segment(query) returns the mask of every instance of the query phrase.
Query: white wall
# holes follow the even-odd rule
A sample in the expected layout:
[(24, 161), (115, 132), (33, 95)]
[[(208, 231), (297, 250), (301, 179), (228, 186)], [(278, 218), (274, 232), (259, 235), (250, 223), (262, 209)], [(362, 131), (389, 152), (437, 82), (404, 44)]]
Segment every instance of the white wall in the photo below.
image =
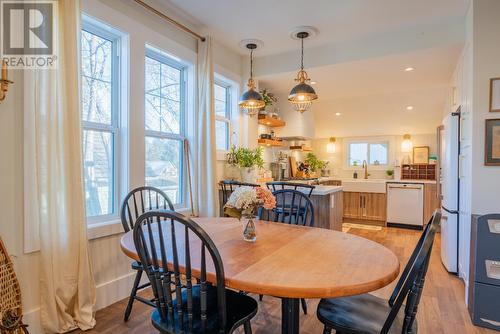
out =
[[(21, 284), (25, 321), (30, 324), (30, 333), (42, 333), (38, 319), (40, 300), (38, 271), (39, 253), (23, 254), (23, 235), (24, 231), (23, 202), (23, 72), (19, 70), (12, 70), (9, 75), (15, 84), (11, 86), (6, 100), (0, 103), (0, 141), (1, 145), (0, 182), (1, 195), (0, 200), (0, 211), (2, 215), (0, 222), (0, 235), (14, 258), (15, 268)], [(83, 0), (83, 8), (86, 13), (120, 30), (129, 36), (130, 50), (130, 70), (128, 99), (130, 114), (130, 141), (129, 188), (144, 184), (143, 159), (136, 158), (144, 155), (143, 141), (144, 81), (143, 67), (145, 43), (150, 43), (189, 61), (196, 62), (196, 40), (154, 16), (145, 12), (131, 1), (111, 0)], [(130, 261), (120, 250), (121, 227), (115, 225), (96, 230), (88, 230), (93, 239), (89, 242), (91, 260), (97, 288), (97, 310), (128, 296), (135, 272), (130, 271)], [(215, 42), (214, 61), (217, 71), (234, 81), (239, 85), (241, 81), (241, 57)], [(235, 122), (244, 128), (246, 120), (239, 119), (238, 113)]]

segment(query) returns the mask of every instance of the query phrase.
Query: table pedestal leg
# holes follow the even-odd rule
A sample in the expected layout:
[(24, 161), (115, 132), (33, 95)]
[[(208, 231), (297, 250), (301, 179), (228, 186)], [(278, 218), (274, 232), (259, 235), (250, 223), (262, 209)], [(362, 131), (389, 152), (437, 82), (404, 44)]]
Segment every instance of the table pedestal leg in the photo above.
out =
[(286, 298), (282, 298), (282, 334), (299, 334), (299, 309), (300, 299)]

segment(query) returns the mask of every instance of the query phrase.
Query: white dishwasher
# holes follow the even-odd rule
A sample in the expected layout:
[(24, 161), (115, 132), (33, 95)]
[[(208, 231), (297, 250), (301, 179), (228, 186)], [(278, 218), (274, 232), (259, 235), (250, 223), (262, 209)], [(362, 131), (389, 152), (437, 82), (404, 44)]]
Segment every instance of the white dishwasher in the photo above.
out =
[(424, 187), (423, 184), (407, 183), (387, 183), (387, 220), (388, 226), (392, 226), (405, 225), (411, 228), (423, 228)]

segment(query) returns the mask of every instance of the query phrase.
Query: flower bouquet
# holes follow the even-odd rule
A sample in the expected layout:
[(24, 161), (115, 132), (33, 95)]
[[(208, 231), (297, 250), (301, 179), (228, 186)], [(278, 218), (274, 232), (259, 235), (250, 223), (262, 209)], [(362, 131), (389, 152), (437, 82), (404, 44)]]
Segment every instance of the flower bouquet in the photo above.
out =
[(244, 227), (243, 236), (245, 241), (255, 242), (256, 238), (256, 230), (254, 220), (260, 206), (272, 211), (276, 206), (276, 200), (271, 191), (262, 187), (255, 187), (243, 186), (234, 190), (224, 207), (224, 213), (229, 216), (237, 218), (243, 223)]

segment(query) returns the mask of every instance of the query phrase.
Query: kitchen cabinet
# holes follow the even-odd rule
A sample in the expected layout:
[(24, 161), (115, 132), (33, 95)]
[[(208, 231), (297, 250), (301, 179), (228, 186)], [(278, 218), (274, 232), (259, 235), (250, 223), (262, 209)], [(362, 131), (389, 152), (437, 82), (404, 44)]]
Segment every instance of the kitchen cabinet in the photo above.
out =
[(371, 193), (349, 192), (344, 192), (344, 218), (361, 220), (386, 222), (386, 193)]
[(320, 181), (319, 183), (322, 185), (340, 186), (342, 185), (342, 181), (340, 180), (329, 180), (325, 181)]
[(360, 212), (360, 193), (354, 192), (344, 192), (343, 206), (344, 210), (343, 215), (344, 218), (355, 218), (353, 219), (359, 218)]
[(425, 225), (429, 221), (433, 214), (435, 210), (440, 208), (440, 199), (438, 198), (437, 189), (437, 185), (435, 184), (425, 184), (424, 187), (424, 215), (423, 220), (424, 218), (424, 223)]

